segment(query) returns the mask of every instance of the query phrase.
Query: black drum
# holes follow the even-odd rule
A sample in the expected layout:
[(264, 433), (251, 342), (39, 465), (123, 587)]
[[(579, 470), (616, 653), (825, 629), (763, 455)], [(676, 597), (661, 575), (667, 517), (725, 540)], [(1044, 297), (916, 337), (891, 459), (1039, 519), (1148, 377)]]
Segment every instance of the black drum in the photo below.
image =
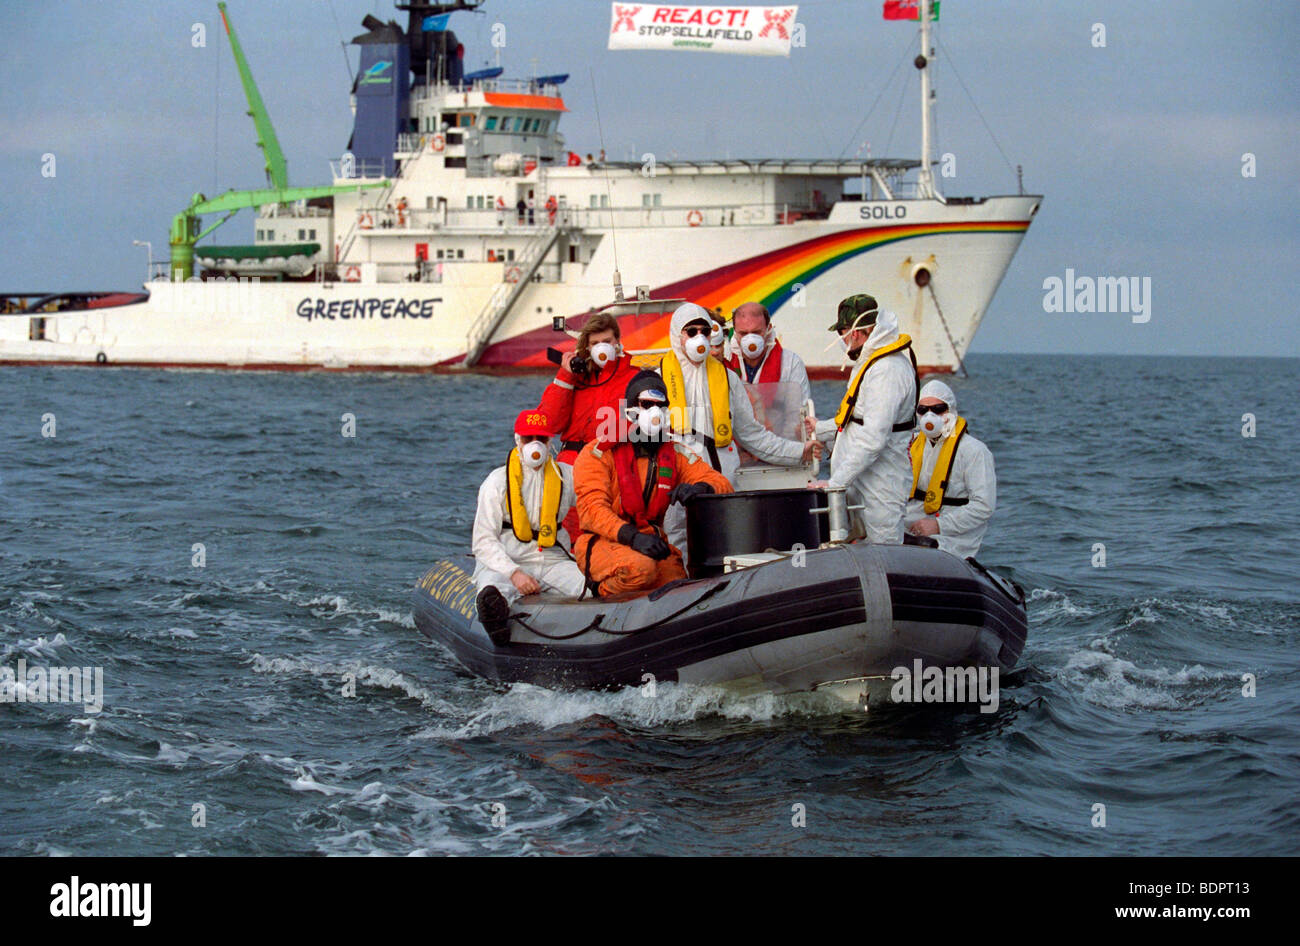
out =
[(724, 558), (732, 555), (763, 552), (767, 550), (788, 551), (798, 544), (811, 551), (829, 539), (829, 525), (827, 515), (810, 513), (813, 508), (826, 506), (826, 496), (822, 490), (801, 488), (698, 495), (687, 505), (687, 533), (690, 576), (697, 578), (721, 574), (724, 570)]

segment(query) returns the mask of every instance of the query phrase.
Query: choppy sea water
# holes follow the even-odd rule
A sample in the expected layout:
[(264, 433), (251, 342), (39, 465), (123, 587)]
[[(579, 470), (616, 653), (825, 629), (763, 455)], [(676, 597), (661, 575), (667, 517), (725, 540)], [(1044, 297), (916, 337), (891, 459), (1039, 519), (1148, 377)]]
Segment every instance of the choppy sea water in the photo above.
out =
[[(1021, 583), (1030, 595), (1030, 642), (995, 715), (884, 706), (864, 714), (819, 697), (736, 697), (714, 690), (661, 684), (656, 697), (494, 686), (472, 677), (412, 626), (408, 590), (432, 560), (466, 547), (479, 480), (505, 457), (513, 414), (536, 400), (546, 379), (30, 368), (0, 368), (0, 667), (102, 667), (104, 707), (0, 702), (0, 854), (720, 853), (743, 854), (1295, 854), (1300, 847), (1300, 591), (1300, 504), (1294, 484), (1300, 436), (1286, 403), (1300, 387), (1300, 360), (989, 356), (971, 358), (972, 378), (952, 382), (973, 431), (995, 451), (1000, 507), (980, 558)], [(821, 415), (835, 408), (838, 384), (813, 384)], [(1256, 415), (1256, 437), (1242, 436), (1244, 413)], [(355, 415), (355, 437), (342, 437), (343, 414)]]

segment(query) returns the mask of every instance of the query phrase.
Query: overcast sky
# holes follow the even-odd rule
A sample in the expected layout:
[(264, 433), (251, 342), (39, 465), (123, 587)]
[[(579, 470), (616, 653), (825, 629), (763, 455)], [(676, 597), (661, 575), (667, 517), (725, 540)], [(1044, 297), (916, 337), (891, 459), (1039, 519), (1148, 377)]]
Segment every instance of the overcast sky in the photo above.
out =
[[(943, 0), (936, 74), (938, 149), (956, 157), (957, 177), (940, 181), (949, 196), (1015, 193), (1014, 163), (1023, 165), (1026, 190), (1046, 198), (976, 338), (976, 352), (1300, 355), (1297, 296), (1300, 164), (1300, 3), (1223, 0), (1195, 2)], [(146, 253), (130, 241), (151, 239), (156, 257), (166, 256), (168, 224), (193, 193), (262, 186), (261, 158), (215, 3), (184, 0), (4, 0), (0, 5), (0, 218), (0, 291), (127, 288), (142, 280)], [(492, 62), (492, 24), (506, 24), (506, 75), (570, 72), (562, 130), (576, 152), (598, 151), (593, 76), (608, 155), (616, 159), (648, 151), (679, 158), (853, 156), (869, 140), (872, 155), (915, 158), (919, 150), (917, 79), (909, 60), (916, 26), (882, 20), (880, 1), (826, 0), (798, 5), (808, 44), (785, 59), (679, 52), (608, 52), (609, 0), (488, 0), (480, 14), (455, 13), (451, 20), (473, 69)], [(286, 152), (292, 184), (329, 183), (328, 159), (342, 153), (350, 132), (349, 75), (339, 40), (357, 35), (366, 12), (406, 22), (388, 0), (229, 0), (229, 11)], [(1135, 325), (1129, 315), (1045, 313), (1043, 281), (1070, 268), (1079, 275), (1151, 277), (1151, 321)], [(251, 213), (246, 211), (220, 231), (222, 243), (251, 241)], [(56, 155), (56, 177), (40, 174), (46, 153)], [(192, 46), (196, 22), (206, 25), (206, 47)], [(1255, 155), (1256, 177), (1241, 174), (1245, 153)], [(1105, 48), (1095, 47), (1096, 23), (1105, 27)], [(987, 132), (960, 80), (997, 138)]]

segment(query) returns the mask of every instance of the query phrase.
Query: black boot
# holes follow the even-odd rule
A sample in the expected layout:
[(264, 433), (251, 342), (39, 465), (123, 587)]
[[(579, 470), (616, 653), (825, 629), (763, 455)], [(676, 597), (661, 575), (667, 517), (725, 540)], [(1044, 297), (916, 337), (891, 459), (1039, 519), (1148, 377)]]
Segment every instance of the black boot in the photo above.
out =
[(479, 592), (476, 599), (478, 617), (493, 644), (499, 647), (508, 643), (510, 639), (510, 631), (508, 626), (509, 604), (496, 586), (489, 585)]

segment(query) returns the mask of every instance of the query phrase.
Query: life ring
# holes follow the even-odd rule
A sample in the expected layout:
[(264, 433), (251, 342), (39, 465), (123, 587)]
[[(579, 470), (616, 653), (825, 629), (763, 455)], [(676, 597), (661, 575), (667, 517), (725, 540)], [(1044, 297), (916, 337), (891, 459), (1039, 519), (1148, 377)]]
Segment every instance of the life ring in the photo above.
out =
[(368, 212), (362, 214), (359, 221), (359, 225), (361, 229), (373, 229), (373, 216)]
[(96, 354), (96, 362), (100, 364), (106, 364), (108, 359), (105, 352), (101, 351)]
[(443, 135), (439, 134), (435, 134), (431, 139), (430, 144), (431, 149), (435, 152), (443, 152), (445, 145), (445, 139)]
[(509, 283), (518, 283), (522, 277), (522, 271), (520, 267), (516, 266), (509, 266), (505, 273), (505, 281)]
[(344, 281), (355, 282), (359, 281), (361, 274), (358, 266), (352, 265), (347, 268), (344, 275)]
[(701, 225), (703, 221), (703, 215), (701, 211), (697, 209), (692, 209), (687, 215), (686, 219), (689, 226), (693, 227), (697, 227)]

